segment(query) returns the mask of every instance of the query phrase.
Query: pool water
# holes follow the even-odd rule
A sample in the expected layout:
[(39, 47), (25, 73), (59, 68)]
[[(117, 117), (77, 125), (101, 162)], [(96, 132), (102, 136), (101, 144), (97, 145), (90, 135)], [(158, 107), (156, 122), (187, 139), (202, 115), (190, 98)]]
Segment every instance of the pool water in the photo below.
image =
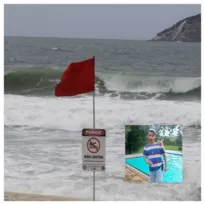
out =
[[(167, 159), (168, 171), (166, 172), (163, 171), (163, 182), (172, 183), (182, 182), (182, 155), (178, 154), (176, 154), (166, 153)], [(142, 156), (134, 158), (129, 158), (125, 159), (125, 162), (129, 165), (142, 172), (147, 175), (149, 175), (149, 168), (148, 164), (144, 161), (144, 157)]]

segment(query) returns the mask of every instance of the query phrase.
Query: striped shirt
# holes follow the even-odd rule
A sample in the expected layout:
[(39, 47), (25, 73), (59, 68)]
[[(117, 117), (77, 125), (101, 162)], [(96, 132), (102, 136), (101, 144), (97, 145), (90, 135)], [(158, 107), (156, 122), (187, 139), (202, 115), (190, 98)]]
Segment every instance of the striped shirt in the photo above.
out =
[(149, 144), (144, 147), (143, 155), (147, 157), (148, 157), (148, 159), (152, 162), (152, 166), (149, 167), (150, 172), (151, 171), (155, 171), (159, 170), (162, 166), (162, 162), (163, 163), (161, 155), (163, 155), (165, 152), (163, 147), (161, 143), (159, 142), (155, 144)]

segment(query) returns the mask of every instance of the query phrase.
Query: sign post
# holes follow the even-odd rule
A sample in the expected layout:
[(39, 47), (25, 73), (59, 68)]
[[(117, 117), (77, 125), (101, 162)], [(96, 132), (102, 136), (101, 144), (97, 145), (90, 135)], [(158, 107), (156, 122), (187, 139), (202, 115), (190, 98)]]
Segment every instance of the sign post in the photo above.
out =
[(105, 171), (105, 143), (106, 131), (103, 129), (83, 129), (82, 132), (83, 139), (82, 140), (82, 166), (83, 170), (88, 171), (93, 171), (93, 200), (95, 200), (95, 171)]
[[(94, 88), (93, 95), (93, 129), (95, 129), (95, 90)], [(93, 201), (95, 201), (95, 170), (93, 170)], [(95, 57), (93, 57), (94, 59), (94, 75), (95, 73)]]

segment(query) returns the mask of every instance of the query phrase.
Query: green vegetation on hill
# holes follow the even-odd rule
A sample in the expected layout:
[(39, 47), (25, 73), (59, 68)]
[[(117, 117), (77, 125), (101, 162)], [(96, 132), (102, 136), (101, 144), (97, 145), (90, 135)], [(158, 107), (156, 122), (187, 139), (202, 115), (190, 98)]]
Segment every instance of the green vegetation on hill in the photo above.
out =
[(157, 34), (152, 40), (157, 41), (169, 41), (174, 42), (172, 41), (187, 42), (201, 42), (201, 14), (196, 14), (198, 15), (188, 17), (181, 20), (176, 23), (170, 27), (165, 29)]

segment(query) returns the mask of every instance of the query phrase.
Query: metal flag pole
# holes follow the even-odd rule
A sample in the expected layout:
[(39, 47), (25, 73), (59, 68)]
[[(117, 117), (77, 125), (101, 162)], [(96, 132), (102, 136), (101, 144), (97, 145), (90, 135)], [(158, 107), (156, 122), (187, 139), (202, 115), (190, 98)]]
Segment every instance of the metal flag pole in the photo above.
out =
[[(95, 90), (93, 93), (93, 127), (95, 130)], [(93, 201), (95, 201), (95, 170), (93, 170)]]
[[(93, 129), (95, 129), (95, 57), (93, 57), (94, 61), (94, 84), (93, 99)], [(95, 170), (93, 170), (93, 201), (95, 201)]]

